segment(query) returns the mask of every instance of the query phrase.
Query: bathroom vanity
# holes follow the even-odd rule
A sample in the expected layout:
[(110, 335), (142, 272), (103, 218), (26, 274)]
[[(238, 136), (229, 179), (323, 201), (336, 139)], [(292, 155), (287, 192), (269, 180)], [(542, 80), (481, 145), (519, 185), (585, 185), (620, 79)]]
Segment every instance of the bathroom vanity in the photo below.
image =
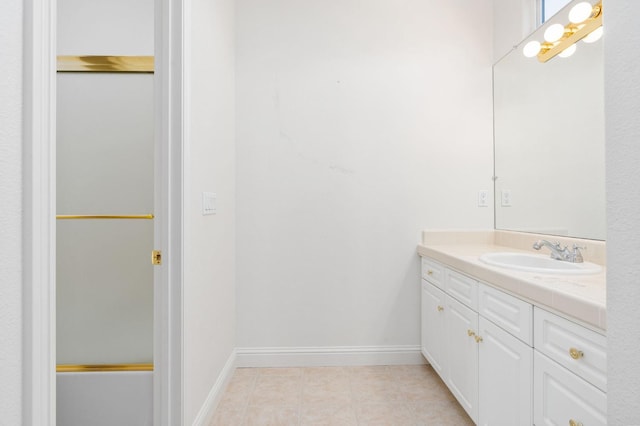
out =
[[(514, 270), (485, 264), (479, 257), (487, 253), (503, 252), (541, 254), (530, 248), (537, 235), (505, 231), (467, 232), (425, 231), (418, 252), (422, 258), (422, 325), (421, 348), (423, 354), (476, 424), (485, 425), (606, 425), (606, 345), (605, 270), (581, 275), (544, 273)], [(580, 240), (580, 244), (587, 244), (586, 257), (592, 262), (604, 265), (604, 242)], [(576, 239), (565, 239), (568, 244)]]

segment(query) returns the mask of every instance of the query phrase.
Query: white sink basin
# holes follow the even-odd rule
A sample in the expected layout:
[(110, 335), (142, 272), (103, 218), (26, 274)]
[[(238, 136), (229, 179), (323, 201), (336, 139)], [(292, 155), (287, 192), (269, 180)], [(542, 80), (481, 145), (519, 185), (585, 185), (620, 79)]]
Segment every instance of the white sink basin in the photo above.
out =
[(587, 262), (579, 263), (574, 263), (556, 260), (544, 255), (540, 255), (523, 253), (500, 252), (494, 253), (487, 253), (479, 257), (479, 260), (489, 265), (524, 271), (551, 274), (594, 274), (600, 272), (602, 268), (596, 264)]

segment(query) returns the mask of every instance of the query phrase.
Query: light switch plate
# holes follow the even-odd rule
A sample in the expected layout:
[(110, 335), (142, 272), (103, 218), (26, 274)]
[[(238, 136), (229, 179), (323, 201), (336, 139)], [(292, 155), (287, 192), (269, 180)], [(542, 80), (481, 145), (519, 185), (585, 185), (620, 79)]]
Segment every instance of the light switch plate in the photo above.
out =
[(209, 192), (202, 192), (202, 215), (212, 215), (216, 214), (217, 210), (217, 197), (215, 193)]

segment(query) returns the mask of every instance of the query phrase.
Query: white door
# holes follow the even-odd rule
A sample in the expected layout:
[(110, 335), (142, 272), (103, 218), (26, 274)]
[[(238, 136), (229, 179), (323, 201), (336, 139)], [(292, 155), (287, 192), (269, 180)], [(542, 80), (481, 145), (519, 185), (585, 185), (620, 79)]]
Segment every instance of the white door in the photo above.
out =
[(490, 425), (497, 426), (503, 425), (522, 426), (528, 426), (532, 424), (532, 398), (533, 352), (532, 348), (483, 317), (479, 317), (479, 335), (482, 339), (479, 346), (479, 425), (486, 426)]
[(445, 293), (427, 281), (423, 280), (422, 285), (421, 333), (421, 347), (423, 355), (427, 358), (436, 372), (440, 375), (443, 380), (446, 380), (445, 374), (444, 363), (446, 361), (445, 318), (446, 316), (445, 311), (446, 297)]
[(550, 426), (571, 424), (589, 426), (603, 426), (607, 424), (606, 405), (606, 394), (597, 388), (544, 355), (535, 350), (534, 355), (534, 422), (536, 426)]
[[(80, 71), (58, 73), (57, 102), (57, 319), (57, 423), (71, 426), (88, 424), (97, 425), (128, 424), (151, 425), (153, 419), (154, 308), (154, 268), (150, 261), (154, 243), (154, 74), (129, 67), (127, 73), (111, 69), (98, 72), (83, 69), (104, 57), (93, 57), (59, 60), (60, 70), (79, 67)], [(109, 57), (112, 63), (127, 57)]]
[(446, 335), (447, 339), (447, 383), (451, 391), (473, 421), (477, 423), (478, 415), (478, 344), (476, 340), (478, 329), (478, 314), (472, 310), (451, 297), (447, 296), (447, 302), (445, 308), (447, 319)]

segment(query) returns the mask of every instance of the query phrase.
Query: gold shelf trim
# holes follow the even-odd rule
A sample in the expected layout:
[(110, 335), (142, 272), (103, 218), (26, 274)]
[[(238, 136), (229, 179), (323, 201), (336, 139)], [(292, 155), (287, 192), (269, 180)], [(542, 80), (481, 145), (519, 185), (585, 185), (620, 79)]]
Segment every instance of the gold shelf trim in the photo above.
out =
[(56, 372), (104, 372), (127, 371), (154, 371), (154, 363), (140, 363), (138, 364), (106, 364), (84, 365), (66, 364), (56, 365)]
[(154, 214), (143, 214), (141, 215), (57, 215), (56, 219), (60, 220), (81, 219), (79, 220), (92, 219), (131, 219), (146, 220), (150, 220), (154, 219)]
[(154, 56), (57, 56), (57, 72), (113, 72), (136, 73), (154, 73)]

